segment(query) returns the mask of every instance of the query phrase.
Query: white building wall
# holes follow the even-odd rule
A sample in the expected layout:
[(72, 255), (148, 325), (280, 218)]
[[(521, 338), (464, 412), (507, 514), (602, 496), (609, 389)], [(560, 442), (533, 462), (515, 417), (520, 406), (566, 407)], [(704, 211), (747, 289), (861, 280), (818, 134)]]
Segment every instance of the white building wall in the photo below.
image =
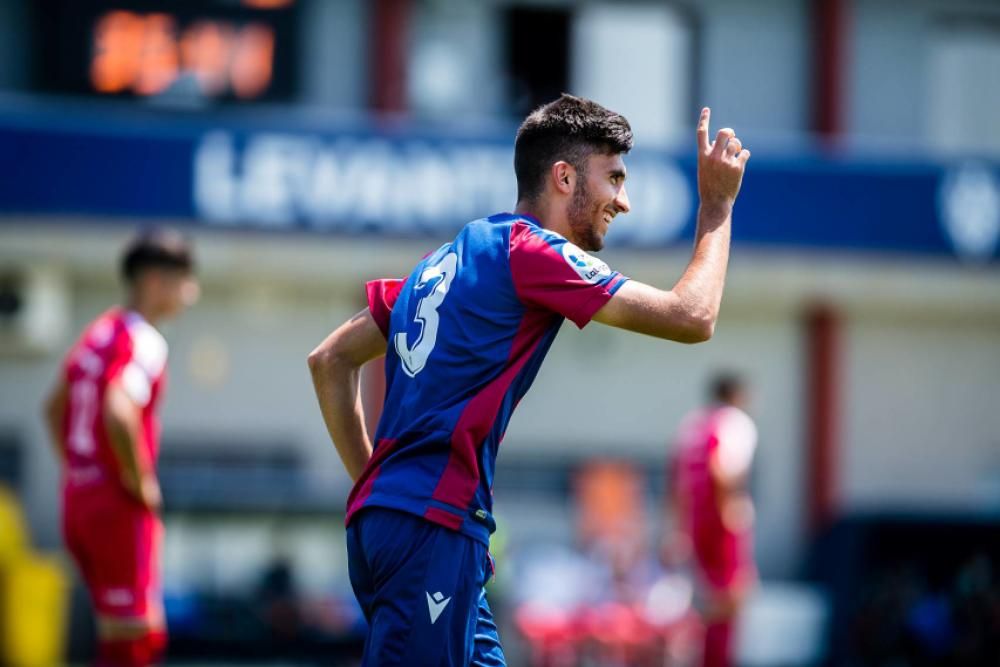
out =
[(690, 93), (692, 89), (694, 36), (687, 15), (668, 5), (637, 4), (631, 5), (593, 3), (581, 6), (574, 14), (571, 31), (570, 88), (574, 93), (600, 102), (626, 116), (639, 142), (645, 147), (666, 145), (687, 139), (692, 121)]
[(804, 0), (759, 0), (752, 2), (737, 0), (707, 0), (693, 4), (700, 27), (697, 69), (699, 99), (695, 100), (691, 123), (693, 128), (697, 108), (707, 105), (713, 109), (713, 127), (733, 127), (747, 145), (764, 149), (789, 142), (796, 143), (808, 138), (810, 106), (811, 49), (809, 3)]
[(300, 3), (299, 31), (300, 39), (298, 58), (300, 65), (300, 90), (299, 101), (309, 106), (319, 106), (335, 110), (362, 110), (367, 108), (369, 96), (369, 66), (370, 30), (367, 4), (361, 0), (305, 0)]
[[(928, 149), (934, 134), (930, 126), (937, 106), (936, 97), (942, 93), (934, 79), (935, 48), (939, 48), (942, 22), (957, 19), (986, 25), (1000, 21), (1000, 5), (993, 0), (915, 0), (905, 3), (905, 12), (900, 3), (890, 0), (857, 0), (848, 4), (848, 28), (846, 32), (844, 111), (845, 132), (852, 146), (868, 150), (890, 147), (910, 151)], [(1000, 82), (995, 78), (978, 81), (978, 85), (994, 90), (1000, 89)], [(960, 138), (953, 146), (961, 146), (969, 137)], [(986, 139), (987, 145), (997, 148), (992, 139)]]
[(931, 312), (920, 315), (850, 317), (845, 332), (842, 432), (838, 478), (842, 507), (848, 511), (888, 506), (916, 510), (926, 509), (997, 510), (1000, 506), (1000, 320), (995, 313), (978, 319), (937, 317)]
[(506, 104), (506, 81), (503, 77), (503, 36), (500, 20), (500, 2), (464, 2), (460, 0), (439, 0), (431, 3), (415, 3), (408, 57), (408, 96), (412, 111), (418, 116), (435, 118), (451, 125), (504, 118), (508, 110)]

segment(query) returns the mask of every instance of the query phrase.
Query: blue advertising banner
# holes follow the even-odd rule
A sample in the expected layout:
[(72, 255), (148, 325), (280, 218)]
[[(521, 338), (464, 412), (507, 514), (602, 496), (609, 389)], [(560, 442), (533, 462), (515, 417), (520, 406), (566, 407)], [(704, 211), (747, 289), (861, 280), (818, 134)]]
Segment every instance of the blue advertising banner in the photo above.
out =
[[(102, 122), (96, 117), (71, 121), (44, 115), (0, 115), (0, 214), (8, 223), (14, 216), (88, 215), (127, 220), (169, 218), (209, 227), (309, 231), (344, 234), (376, 234), (400, 237), (447, 237), (469, 220), (513, 207), (515, 197), (511, 136), (486, 135), (473, 137), (370, 128), (289, 130), (258, 123), (233, 122), (208, 125), (201, 121)], [(750, 162), (735, 214), (734, 239), (737, 244), (949, 256), (982, 262), (996, 262), (1000, 237), (1000, 168), (993, 162), (969, 161), (946, 165), (932, 162), (821, 158), (816, 156), (766, 157), (759, 152)], [(609, 245), (641, 247), (687, 242), (693, 234), (697, 202), (694, 156), (637, 150), (626, 159), (633, 212), (618, 219), (609, 235)]]

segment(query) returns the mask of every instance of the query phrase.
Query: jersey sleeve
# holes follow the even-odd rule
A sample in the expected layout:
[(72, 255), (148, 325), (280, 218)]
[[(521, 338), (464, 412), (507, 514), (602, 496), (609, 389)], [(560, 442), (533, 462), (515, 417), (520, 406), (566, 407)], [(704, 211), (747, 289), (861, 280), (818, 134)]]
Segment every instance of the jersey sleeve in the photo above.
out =
[(517, 221), (511, 228), (509, 252), (511, 274), (518, 298), (526, 305), (543, 308), (558, 313), (583, 328), (629, 278), (612, 269), (603, 261), (590, 255), (560, 235)]
[(716, 429), (716, 435), (718, 439), (718, 448), (716, 453), (719, 470), (724, 477), (729, 478), (741, 477), (749, 473), (757, 443), (757, 429), (751, 418), (741, 410), (734, 408), (729, 408), (722, 414)]
[(150, 324), (143, 322), (131, 326), (120, 334), (115, 341), (111, 362), (108, 367), (109, 381), (117, 379), (125, 391), (136, 404), (144, 408), (150, 403), (153, 395), (153, 386), (162, 375), (166, 364), (168, 351), (166, 341)]
[(369, 310), (382, 333), (388, 340), (389, 330), (389, 324), (392, 308), (398, 298), (406, 279), (381, 279), (368, 282), (366, 286), (366, 292)]

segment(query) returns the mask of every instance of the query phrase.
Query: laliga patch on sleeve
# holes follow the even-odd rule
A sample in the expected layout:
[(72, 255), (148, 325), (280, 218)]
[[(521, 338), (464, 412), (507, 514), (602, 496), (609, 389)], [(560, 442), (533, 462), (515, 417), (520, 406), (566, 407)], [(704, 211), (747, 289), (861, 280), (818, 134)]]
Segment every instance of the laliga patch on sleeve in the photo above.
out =
[(567, 242), (562, 247), (562, 254), (564, 259), (576, 272), (582, 279), (595, 285), (610, 276), (611, 270), (607, 263), (588, 254), (573, 243)]

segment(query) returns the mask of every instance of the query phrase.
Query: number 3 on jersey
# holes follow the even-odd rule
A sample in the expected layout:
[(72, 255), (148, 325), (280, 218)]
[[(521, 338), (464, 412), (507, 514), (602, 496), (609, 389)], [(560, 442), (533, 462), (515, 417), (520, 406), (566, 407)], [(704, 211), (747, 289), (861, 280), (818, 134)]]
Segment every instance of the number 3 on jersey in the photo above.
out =
[(395, 348), (401, 360), (404, 372), (411, 377), (415, 377), (425, 366), (428, 358), (436, 343), (439, 324), (438, 309), (442, 304), (454, 278), (457, 267), (457, 255), (449, 252), (438, 264), (425, 268), (415, 289), (419, 290), (433, 283), (430, 293), (418, 302), (414, 320), (421, 328), (411, 348), (406, 331), (396, 334), (394, 340)]

